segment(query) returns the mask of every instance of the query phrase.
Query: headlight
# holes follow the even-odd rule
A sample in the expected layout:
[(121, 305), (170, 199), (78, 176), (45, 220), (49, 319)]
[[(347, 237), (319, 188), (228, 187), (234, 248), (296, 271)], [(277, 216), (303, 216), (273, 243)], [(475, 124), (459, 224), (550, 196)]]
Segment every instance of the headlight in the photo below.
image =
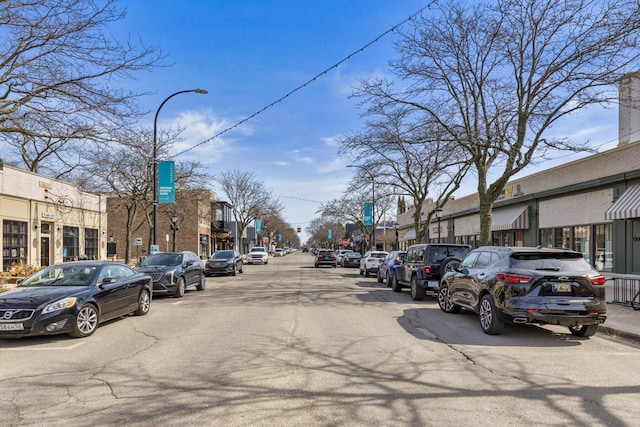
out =
[(176, 274), (176, 268), (165, 273), (165, 275), (170, 283), (174, 283), (176, 278), (175, 272)]
[(77, 298), (73, 297), (68, 297), (57, 301), (50, 304), (45, 307), (42, 312), (44, 314), (61, 310), (72, 307), (76, 304)]

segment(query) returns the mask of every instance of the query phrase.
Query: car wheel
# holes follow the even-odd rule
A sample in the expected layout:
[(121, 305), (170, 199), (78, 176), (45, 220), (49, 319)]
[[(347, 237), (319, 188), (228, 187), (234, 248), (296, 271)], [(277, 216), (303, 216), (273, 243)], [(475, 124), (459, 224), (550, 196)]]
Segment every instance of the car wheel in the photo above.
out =
[(389, 271), (386, 276), (386, 285), (387, 287), (391, 287), (392, 283), (392, 278), (395, 274), (395, 272), (393, 271)]
[(196, 287), (197, 291), (201, 291), (205, 290), (206, 286), (206, 279), (205, 275), (202, 275), (198, 284)]
[(568, 328), (572, 335), (580, 337), (589, 337), (595, 335), (599, 329), (599, 325), (587, 325), (569, 326)]
[(383, 279), (379, 269), (378, 268), (377, 279), (377, 283), (383, 283)]
[(174, 296), (174, 297), (179, 298), (183, 297), (185, 293), (186, 287), (185, 280), (182, 276), (177, 279), (176, 286), (176, 290)]
[(361, 275), (365, 274), (364, 273), (362, 269), (363, 268), (360, 268), (359, 273)]
[(237, 274), (237, 265), (234, 263), (232, 272), (231, 273), (232, 276), (236, 276)]
[(497, 335), (503, 332), (504, 326), (504, 322), (499, 319), (493, 298), (490, 294), (485, 294), (482, 298), (480, 304), (480, 309), (479, 314), (481, 327), (484, 332), (489, 335)]
[(399, 284), (398, 279), (395, 274), (392, 276), (391, 287), (394, 293), (395, 292), (401, 292), (402, 288), (403, 287)]
[(426, 292), (425, 289), (419, 286), (417, 276), (413, 276), (411, 280), (411, 293), (412, 299), (418, 301), (422, 301), (424, 298)]
[(457, 257), (448, 257), (443, 260), (440, 264), (439, 269), (439, 273), (440, 277), (444, 277), (444, 275), (448, 272), (455, 271), (454, 269), (458, 267), (461, 261), (461, 259)]
[(445, 285), (441, 285), (437, 295), (438, 304), (441, 310), (447, 313), (453, 313), (453, 314), (461, 312), (461, 307), (455, 304), (450, 301), (450, 295), (448, 287)]
[(244, 265), (243, 262), (240, 262), (239, 271), (238, 269), (239, 273), (243, 273), (244, 270), (243, 265)]
[(337, 268), (337, 264), (338, 263), (332, 265), (333, 268)]
[(77, 315), (74, 330), (69, 334), (78, 338), (90, 336), (94, 333), (98, 325), (98, 313), (96, 307), (91, 304), (85, 304), (80, 310)]
[(367, 269), (364, 270), (364, 275), (365, 277), (369, 277), (369, 270)]
[(140, 316), (145, 315), (149, 312), (151, 299), (150, 292), (147, 290), (142, 290), (139, 296), (138, 303), (138, 307), (134, 314)]

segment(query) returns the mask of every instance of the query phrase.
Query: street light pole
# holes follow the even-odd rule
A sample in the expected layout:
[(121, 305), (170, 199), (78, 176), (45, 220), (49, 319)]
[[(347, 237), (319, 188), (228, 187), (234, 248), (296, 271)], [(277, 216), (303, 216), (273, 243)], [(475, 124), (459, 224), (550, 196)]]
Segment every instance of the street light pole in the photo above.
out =
[(157, 121), (160, 111), (167, 101), (173, 97), (180, 94), (192, 92), (200, 94), (207, 94), (208, 92), (203, 89), (194, 89), (190, 90), (185, 90), (176, 92), (167, 97), (159, 106), (155, 114), (153, 132), (153, 198), (154, 196), (153, 205), (153, 233), (152, 246), (157, 246), (158, 211), (158, 207), (159, 203), (158, 198), (158, 173), (157, 142)]
[(371, 248), (373, 251), (376, 246), (376, 231), (375, 208), (375, 177), (372, 172), (365, 168), (361, 166), (355, 165), (347, 165), (347, 167), (354, 167), (358, 168), (367, 173), (370, 177), (372, 181), (372, 237)]
[(438, 233), (438, 238), (437, 243), (441, 243), (440, 240), (440, 223), (442, 216), (443, 210), (441, 207), (437, 207), (435, 210), (435, 215), (437, 219)]

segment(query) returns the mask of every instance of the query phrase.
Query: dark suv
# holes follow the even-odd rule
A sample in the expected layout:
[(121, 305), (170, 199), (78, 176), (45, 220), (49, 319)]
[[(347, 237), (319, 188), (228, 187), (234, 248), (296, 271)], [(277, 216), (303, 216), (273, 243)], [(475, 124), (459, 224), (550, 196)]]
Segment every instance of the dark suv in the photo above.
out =
[(187, 288), (194, 285), (198, 291), (205, 290), (206, 280), (204, 272), (204, 265), (195, 253), (188, 251), (181, 252), (163, 252), (151, 254), (136, 266), (135, 270), (150, 275), (153, 280), (153, 294), (169, 294), (179, 298), (183, 296)]
[(394, 273), (391, 277), (391, 287), (394, 292), (399, 292), (405, 287), (411, 287), (411, 295), (414, 300), (422, 300), (427, 292), (436, 293), (439, 285), (438, 281), (447, 271), (452, 271), (471, 250), (471, 246), (467, 245), (443, 243), (429, 243), (427, 244), (417, 244), (409, 247), (403, 263), (394, 269)]
[(573, 335), (584, 337), (594, 335), (606, 319), (605, 278), (584, 260), (582, 253), (563, 249), (489, 246), (473, 250), (462, 262), (456, 271), (446, 274), (441, 281), (438, 294), (438, 303), (443, 312), (458, 313), (464, 308), (479, 314), (481, 328), (487, 335), (501, 334), (505, 323), (522, 324), (549, 324), (567, 326)]

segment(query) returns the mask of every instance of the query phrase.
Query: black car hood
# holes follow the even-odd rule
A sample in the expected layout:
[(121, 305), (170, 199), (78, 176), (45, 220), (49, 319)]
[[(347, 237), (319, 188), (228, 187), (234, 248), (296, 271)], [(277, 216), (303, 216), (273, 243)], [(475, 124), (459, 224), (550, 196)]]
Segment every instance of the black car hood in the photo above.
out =
[(35, 286), (31, 287), (18, 288), (0, 295), (0, 309), (5, 308), (36, 308), (43, 304), (79, 294), (88, 289), (86, 286)]

